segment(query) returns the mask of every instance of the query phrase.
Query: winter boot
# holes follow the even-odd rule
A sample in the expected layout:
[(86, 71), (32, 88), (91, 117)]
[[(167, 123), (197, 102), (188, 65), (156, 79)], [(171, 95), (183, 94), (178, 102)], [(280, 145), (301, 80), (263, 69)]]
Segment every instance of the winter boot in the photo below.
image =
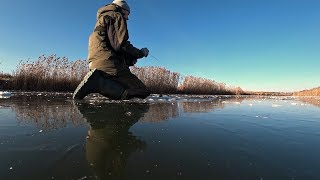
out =
[(96, 88), (98, 84), (98, 80), (100, 75), (99, 74), (98, 70), (94, 69), (88, 72), (80, 83), (77, 87), (73, 94), (73, 99), (82, 99), (87, 95), (91, 93), (92, 93), (96, 92)]
[(111, 99), (118, 100), (127, 99), (128, 94), (125, 88), (120, 84), (108, 77), (108, 75), (103, 72), (96, 69), (92, 69), (94, 70), (90, 70), (78, 86), (75, 91), (73, 95), (74, 100), (75, 99), (82, 99), (87, 95), (91, 93), (98, 93)]
[(110, 78), (104, 76), (100, 76), (99, 81), (99, 85), (97, 91), (98, 93), (111, 99), (118, 100), (122, 100), (127, 99), (127, 94), (128, 96), (127, 90), (122, 85), (115, 81)]

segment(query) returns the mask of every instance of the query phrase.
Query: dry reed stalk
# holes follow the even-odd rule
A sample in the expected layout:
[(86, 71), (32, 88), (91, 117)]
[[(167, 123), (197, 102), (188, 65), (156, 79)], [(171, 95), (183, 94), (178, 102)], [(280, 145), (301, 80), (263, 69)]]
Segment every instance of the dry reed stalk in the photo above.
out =
[(55, 54), (47, 57), (43, 55), (33, 62), (29, 60), (25, 62), (21, 62), (18, 64), (16, 72), (14, 73), (13, 82), (13, 88), (16, 90), (23, 90), (32, 91), (36, 90), (41, 91), (73, 91), (79, 83), (88, 70), (88, 66), (86, 60), (78, 60), (71, 62), (65, 57), (59, 58)]
[(236, 90), (231, 89), (227, 88), (225, 84), (216, 82), (213, 80), (197, 77), (191, 76), (187, 76), (183, 78), (183, 81), (179, 87), (179, 91), (182, 93), (189, 94), (200, 94), (204, 95), (223, 94), (235, 94)]
[[(16, 90), (33, 91), (73, 91), (77, 86), (89, 69), (87, 61), (83, 60), (70, 61), (65, 57), (57, 57), (54, 53), (53, 55), (47, 56), (42, 55), (35, 61), (28, 60), (25, 62), (21, 61), (17, 67), (17, 69), (14, 73), (12, 79), (12, 89)], [(152, 93), (169, 94), (178, 94), (176, 93), (191, 94), (239, 94), (243, 93), (242, 89), (238, 87), (234, 88), (232, 87), (228, 87), (223, 83), (219, 83), (208, 79), (190, 76), (182, 78), (179, 73), (170, 71), (162, 67), (131, 67), (132, 73), (142, 80), (151, 91)]]
[(320, 87), (316, 87), (318, 88), (308, 89), (310, 90), (305, 90), (293, 93), (294, 96), (320, 96)]
[(169, 93), (167, 94), (177, 93), (177, 87), (179, 82), (180, 74), (175, 72), (171, 72), (161, 67), (156, 67), (150, 66), (152, 67), (132, 67), (131, 69), (132, 73), (136, 75), (139, 79), (141, 79), (148, 88), (154, 93)]

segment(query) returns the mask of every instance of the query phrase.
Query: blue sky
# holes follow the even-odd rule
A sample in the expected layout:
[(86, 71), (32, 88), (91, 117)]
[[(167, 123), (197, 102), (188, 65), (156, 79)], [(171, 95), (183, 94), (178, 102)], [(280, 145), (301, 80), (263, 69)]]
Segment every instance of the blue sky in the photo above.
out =
[[(128, 24), (130, 40), (137, 48), (148, 47), (155, 59), (150, 56), (139, 61), (137, 66), (161, 66), (184, 75), (191, 75), (210, 79), (230, 85), (239, 86), (246, 90), (281, 91), (293, 91), (311, 88), (320, 86), (320, 35), (320, 0), (213, 0), (191, 1), (182, 0), (170, 1), (148, 0), (128, 0), (131, 9)], [(54, 54), (67, 57), (71, 60), (86, 59), (88, 39), (95, 23), (97, 9), (112, 1), (96, 0), (0, 0), (0, 72), (12, 72), (20, 60), (34, 59), (43, 54), (47, 55)]]

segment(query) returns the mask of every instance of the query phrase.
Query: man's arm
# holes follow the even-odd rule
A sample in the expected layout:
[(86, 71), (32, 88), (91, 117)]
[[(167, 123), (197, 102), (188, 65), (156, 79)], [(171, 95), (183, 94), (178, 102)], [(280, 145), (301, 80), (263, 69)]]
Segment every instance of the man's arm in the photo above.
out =
[(116, 52), (124, 55), (128, 57), (130, 57), (130, 59), (138, 59), (144, 57), (148, 56), (147, 55), (146, 51), (141, 50), (135, 47), (128, 41), (129, 37), (127, 27), (126, 20), (120, 15), (113, 20), (109, 18), (105, 18), (106, 27), (108, 28), (107, 33), (108, 31), (108, 36), (110, 43), (110, 44), (115, 51)]

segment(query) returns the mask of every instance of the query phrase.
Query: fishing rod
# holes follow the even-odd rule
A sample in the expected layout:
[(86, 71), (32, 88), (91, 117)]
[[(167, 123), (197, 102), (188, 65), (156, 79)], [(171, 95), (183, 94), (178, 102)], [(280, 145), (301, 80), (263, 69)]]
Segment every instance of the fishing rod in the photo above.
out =
[(150, 55), (151, 57), (156, 60), (160, 61), (160, 60), (151, 54)]

